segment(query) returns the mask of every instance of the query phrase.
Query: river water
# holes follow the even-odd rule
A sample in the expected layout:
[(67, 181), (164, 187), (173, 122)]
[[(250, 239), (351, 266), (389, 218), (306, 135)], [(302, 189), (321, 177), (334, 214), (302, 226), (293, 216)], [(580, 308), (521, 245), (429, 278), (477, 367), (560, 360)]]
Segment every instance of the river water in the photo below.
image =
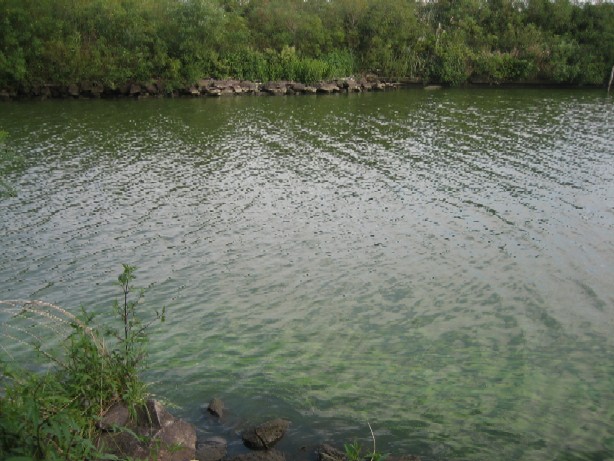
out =
[[(369, 422), (382, 452), (413, 453), (434, 460), (613, 460), (614, 452), (614, 105), (602, 91), (475, 90), (411, 91), (318, 97), (246, 97), (213, 99), (20, 102), (0, 105), (0, 129), (10, 132), (10, 144), (25, 158), (26, 167), (8, 177), (19, 195), (0, 200), (0, 299), (43, 299), (76, 310), (80, 305), (105, 314), (119, 293), (115, 281), (123, 263), (137, 265), (137, 283), (146, 289), (143, 314), (167, 306), (167, 321), (151, 335), (148, 375), (154, 392), (177, 406), (174, 412), (198, 425), (203, 432), (232, 434), (250, 423), (280, 415), (294, 422), (283, 446), (296, 459), (310, 459), (311, 446), (325, 440), (370, 444)], [(214, 396), (223, 398), (229, 411), (221, 425), (203, 414), (200, 407)]]

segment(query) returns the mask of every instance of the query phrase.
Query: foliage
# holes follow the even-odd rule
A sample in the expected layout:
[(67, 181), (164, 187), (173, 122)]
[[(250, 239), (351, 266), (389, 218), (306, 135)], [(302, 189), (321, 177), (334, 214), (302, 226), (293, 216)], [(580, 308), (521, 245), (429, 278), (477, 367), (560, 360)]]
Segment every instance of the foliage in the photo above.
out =
[(457, 31), (448, 32), (444, 31), (436, 37), (433, 51), (432, 64), (429, 76), (440, 82), (455, 85), (463, 84), (470, 76), (469, 64), (471, 56), (471, 51), (461, 38), (461, 34)]
[(347, 461), (383, 461), (386, 459), (386, 455), (380, 453), (374, 450), (370, 452), (364, 452), (362, 447), (360, 443), (356, 441), (348, 444), (344, 444), (344, 448), (345, 454)]
[(47, 460), (72, 460), (97, 459), (101, 457), (90, 437), (92, 427), (90, 421), (67, 392), (60, 377), (54, 374), (30, 374), (26, 375), (22, 372), (17, 372), (4, 366), (1, 371), (4, 381), (8, 381), (4, 396), (0, 400), (0, 412), (3, 416), (0, 420), (0, 459)]
[[(95, 317), (83, 309), (78, 317), (60, 307), (39, 301), (22, 302), (12, 301), (0, 302), (11, 314), (9, 319), (3, 322), (1, 336), (16, 343), (29, 346), (43, 361), (35, 371), (12, 366), (15, 361), (8, 348), (1, 346), (9, 359), (0, 360), (0, 427), (0, 459), (59, 460), (108, 459), (94, 444), (95, 424), (114, 402), (123, 401), (134, 412), (137, 405), (143, 402), (146, 396), (146, 387), (138, 376), (143, 367), (144, 350), (143, 345), (147, 338), (146, 331), (156, 320), (164, 321), (164, 311), (155, 314), (149, 322), (143, 323), (135, 308), (142, 297), (142, 291), (135, 299), (131, 296), (135, 267), (125, 265), (119, 279), (123, 300), (114, 302), (114, 310), (120, 331), (102, 330), (91, 326)], [(63, 339), (56, 335), (66, 335)]]
[(370, 431), (373, 442), (373, 446), (371, 451), (363, 453), (362, 447), (360, 443), (356, 441), (348, 444), (344, 444), (344, 448), (347, 461), (362, 461), (366, 460), (373, 461), (384, 461), (387, 456), (381, 453), (376, 450), (376, 445), (375, 436), (372, 429), (370, 423), (367, 423)]
[(0, 89), (28, 88), (47, 83), (63, 84), (98, 81), (110, 87), (132, 82), (164, 81), (166, 88), (173, 89), (205, 77), (234, 77), (254, 80), (293, 79), (306, 81), (369, 72), (392, 78), (410, 77), (459, 85), (474, 77), (495, 82), (534, 78), (565, 83), (606, 83), (614, 58), (614, 3), (565, 0), (441, 0), (434, 2), (417, 2), (406, 0), (252, 0), (1, 0), (0, 5)]
[(474, 58), (474, 63), (473, 74), (492, 82), (497, 83), (503, 82), (509, 80), (525, 80), (531, 78), (535, 72), (535, 67), (532, 61), (528, 59), (520, 57), (511, 53), (487, 52), (483, 51)]

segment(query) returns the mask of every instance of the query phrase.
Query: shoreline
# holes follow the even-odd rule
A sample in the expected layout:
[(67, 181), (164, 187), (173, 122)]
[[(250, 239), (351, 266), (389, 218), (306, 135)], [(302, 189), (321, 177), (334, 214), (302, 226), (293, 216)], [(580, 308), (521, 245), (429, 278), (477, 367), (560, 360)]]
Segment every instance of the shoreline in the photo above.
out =
[(354, 461), (365, 459), (399, 461), (421, 461), (422, 457), (411, 454), (393, 454), (377, 449), (375, 436), (369, 422), (367, 426), (371, 437), (368, 442), (332, 440), (319, 436), (317, 441), (306, 442), (301, 436), (301, 427), (292, 428), (292, 420), (282, 416), (255, 415), (255, 422), (233, 422), (226, 420), (224, 403), (219, 398), (213, 398), (207, 407), (202, 407), (203, 416), (211, 422), (211, 426), (207, 427), (196, 421), (189, 421), (172, 415), (160, 401), (150, 398), (134, 408), (134, 416), (125, 402), (115, 402), (96, 423), (96, 431), (93, 437), (94, 444), (105, 453), (121, 459), (149, 459), (153, 453), (159, 461)]
[(426, 83), (417, 79), (401, 78), (397, 79), (383, 78), (371, 75), (360, 77), (348, 77), (307, 84), (295, 81), (284, 81), (256, 82), (247, 80), (206, 78), (180, 88), (168, 88), (163, 80), (155, 80), (149, 83), (129, 83), (112, 87), (93, 81), (74, 83), (68, 85), (51, 83), (18, 88), (8, 88), (0, 89), (0, 102), (28, 100), (69, 99), (120, 99), (175, 98), (184, 97), (191, 98), (253, 95), (262, 96), (305, 95), (372, 92), (402, 89), (418, 89), (433, 90), (447, 88), (478, 89), (606, 89), (605, 85), (577, 85), (536, 80), (528, 81), (519, 81), (497, 82), (474, 80), (456, 87), (435, 83)]

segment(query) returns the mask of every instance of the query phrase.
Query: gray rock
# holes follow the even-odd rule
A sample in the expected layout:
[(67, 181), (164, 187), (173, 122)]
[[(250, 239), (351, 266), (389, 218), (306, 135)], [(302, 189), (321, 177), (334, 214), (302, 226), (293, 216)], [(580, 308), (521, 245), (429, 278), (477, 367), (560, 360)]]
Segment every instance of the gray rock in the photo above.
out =
[(194, 96), (200, 96), (200, 92), (198, 87), (196, 85), (192, 85), (186, 89), (186, 93), (189, 95)]
[(227, 450), (227, 444), (226, 440), (220, 437), (213, 437), (198, 442), (196, 446), (196, 454), (195, 456), (198, 461), (221, 461), (226, 456)]
[(145, 89), (148, 94), (153, 95), (157, 95), (159, 92), (158, 86), (154, 83), (150, 83), (146, 85)]
[[(175, 418), (167, 412), (159, 402), (150, 399), (144, 406), (138, 409), (136, 421), (127, 420), (125, 424), (121, 426), (114, 425), (116, 432), (102, 432), (99, 436), (99, 445), (102, 450), (121, 459), (155, 459), (159, 461), (189, 461), (194, 459), (196, 442), (196, 431), (194, 427), (186, 422)], [(123, 410), (116, 410), (117, 421), (121, 421), (124, 417)]]
[(317, 86), (317, 91), (320, 93), (329, 94), (333, 93), (341, 91), (340, 90), (340, 89), (336, 84), (332, 83), (322, 83)]
[(232, 458), (227, 461), (286, 461), (285, 455), (281, 452), (277, 450), (267, 450), (269, 451), (254, 452), (246, 454), (239, 455)]
[(70, 84), (69, 86), (68, 84), (67, 91), (68, 95), (75, 97), (78, 97), (80, 93), (79, 88), (79, 86), (75, 84)]
[(347, 89), (348, 92), (361, 92), (362, 90), (361, 86), (354, 82), (355, 83), (352, 83), (348, 84)]
[(271, 420), (249, 429), (242, 434), (242, 438), (244, 443), (248, 448), (256, 450), (267, 450), (273, 447), (285, 434), (291, 422), (280, 418)]
[(117, 88), (117, 92), (122, 95), (127, 96), (129, 93), (131, 89), (131, 85), (127, 84), (123, 84), (125, 85), (121, 85)]
[(176, 419), (171, 423), (163, 427), (154, 437), (159, 440), (165, 445), (169, 446), (174, 445), (195, 449), (196, 443), (196, 435), (195, 428), (190, 424), (180, 419)]
[(161, 429), (175, 422), (176, 419), (166, 410), (160, 402), (151, 399), (146, 402), (146, 404), (137, 410), (137, 427), (148, 427), (157, 430)]
[(346, 457), (343, 451), (337, 449), (332, 446), (327, 444), (324, 444), (316, 449), (316, 453), (318, 461), (346, 461)]
[(160, 452), (158, 456), (158, 461), (189, 461), (194, 459), (196, 442), (196, 432), (194, 427), (190, 424), (184, 421), (178, 419), (164, 427), (157, 433), (153, 437), (150, 447), (160, 446)]
[(348, 92), (359, 92), (361, 91), (361, 87), (359, 83), (353, 78), (348, 78), (343, 81), (343, 84), (339, 86), (344, 89)]
[(134, 459), (144, 459), (148, 457), (149, 451), (146, 446), (131, 433), (124, 429), (117, 432), (104, 432), (98, 436), (98, 447), (104, 452), (115, 456), (120, 459), (130, 457)]
[(200, 79), (197, 84), (199, 88), (200, 91), (202, 91), (210, 86), (212, 86), (212, 80), (210, 79)]
[(257, 93), (261, 90), (258, 84), (253, 82), (246, 81), (243, 81), (240, 83), (244, 93)]
[(224, 405), (221, 399), (217, 398), (213, 398), (209, 404), (207, 410), (212, 414), (220, 418), (223, 416)]
[(107, 431), (111, 431), (115, 430), (119, 427), (127, 425), (129, 421), (130, 415), (129, 411), (126, 405), (122, 403), (116, 403), (110, 408), (97, 424), (97, 426), (100, 430)]
[(262, 90), (267, 93), (273, 95), (285, 95), (287, 92), (287, 86), (285, 83), (281, 82), (269, 82), (264, 85), (263, 84)]
[(104, 89), (101, 83), (95, 82), (86, 81), (80, 83), (80, 94), (95, 97), (99, 97), (103, 93)]
[(212, 96), (219, 96), (222, 94), (222, 90), (218, 88), (213, 87), (209, 87), (205, 89), (206, 94)]

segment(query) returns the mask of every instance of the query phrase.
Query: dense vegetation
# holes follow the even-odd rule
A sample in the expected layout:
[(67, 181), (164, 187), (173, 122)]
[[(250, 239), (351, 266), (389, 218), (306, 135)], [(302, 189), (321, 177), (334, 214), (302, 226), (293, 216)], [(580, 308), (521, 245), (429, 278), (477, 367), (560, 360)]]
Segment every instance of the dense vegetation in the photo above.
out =
[[(11, 301), (0, 301), (0, 307), (4, 315), (0, 326), (0, 458), (12, 461), (55, 460), (76, 461), (102, 459), (113, 459), (100, 450), (96, 442), (96, 423), (114, 402), (124, 402), (133, 411), (146, 398), (146, 388), (139, 376), (143, 366), (144, 343), (147, 339), (146, 331), (153, 321), (164, 320), (164, 311), (150, 316), (151, 322), (143, 323), (136, 309), (142, 295), (131, 296), (135, 267), (126, 265), (119, 278), (123, 298), (114, 304), (115, 318), (104, 318), (101, 329), (93, 327), (93, 315), (85, 312), (77, 316), (55, 305), (38, 301), (25, 302)], [(34, 351), (41, 360), (33, 370), (24, 368), (24, 363), (34, 366), (35, 362), (19, 360), (8, 347), (10, 343), (17, 349)]]
[(604, 84), (614, 63), (614, 3), (576, 3), (569, 0), (438, 0), (429, 2), (410, 0), (0, 0), (0, 88), (55, 83), (65, 84), (86, 81), (97, 81), (110, 87), (124, 83), (163, 80), (169, 89), (205, 77), (233, 77), (258, 81), (292, 79), (308, 82), (339, 76), (371, 72), (387, 78), (408, 78), (459, 85), (472, 79), (492, 82), (534, 80), (579, 84)]
[(567, 0), (439, 0), (433, 1), (397, 0), (0, 0), (0, 88), (39, 85), (45, 83), (65, 84), (94, 80), (110, 87), (128, 82), (163, 80), (170, 89), (206, 77), (232, 77), (254, 80), (294, 79), (308, 82), (338, 76), (371, 72), (387, 78), (409, 78), (459, 85), (471, 79), (494, 82), (535, 79), (576, 84), (604, 84), (614, 63), (614, 3), (577, 3)]

